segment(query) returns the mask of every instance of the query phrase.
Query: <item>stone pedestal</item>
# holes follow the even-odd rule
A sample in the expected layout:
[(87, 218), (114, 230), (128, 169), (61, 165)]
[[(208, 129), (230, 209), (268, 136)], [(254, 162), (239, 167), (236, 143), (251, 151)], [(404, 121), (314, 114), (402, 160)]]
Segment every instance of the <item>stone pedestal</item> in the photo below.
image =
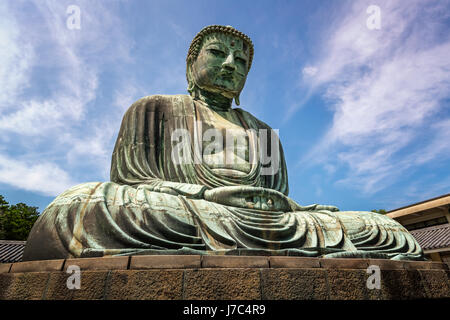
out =
[[(308, 300), (346, 299), (361, 300), (416, 299), (431, 298), (450, 298), (450, 272), (446, 264), (433, 262), (411, 262), (384, 260), (358, 259), (323, 259), (280, 256), (276, 257), (248, 256), (208, 256), (192, 255), (164, 256), (154, 255), (152, 256), (134, 256), (51, 260), (15, 263), (11, 264), (0, 264), (0, 299), (42, 299), (46, 300), (79, 299), (110, 299), (241, 300), (277, 300), (281, 299)], [(67, 289), (68, 278), (76, 274), (66, 272), (76, 266), (80, 268), (80, 289)], [(367, 270), (369, 266), (379, 267), (380, 283), (379, 289), (367, 285), (368, 279), (375, 274)]]

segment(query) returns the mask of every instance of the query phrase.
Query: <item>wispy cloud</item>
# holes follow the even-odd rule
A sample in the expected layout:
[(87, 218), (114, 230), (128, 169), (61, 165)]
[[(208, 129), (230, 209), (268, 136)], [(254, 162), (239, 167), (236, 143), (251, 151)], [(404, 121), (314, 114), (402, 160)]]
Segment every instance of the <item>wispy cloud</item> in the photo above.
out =
[[(71, 30), (66, 27), (67, 6), (72, 3), (61, 1), (37, 1), (32, 4), (14, 3), (9, 2), (9, 8), (3, 1), (0, 7), (2, 19), (0, 23), (0, 40), (6, 44), (7, 50), (0, 50), (0, 84), (5, 90), (0, 90), (0, 139), (3, 143), (0, 149), (0, 182), (19, 188), (49, 195), (56, 195), (77, 182), (78, 178), (74, 171), (75, 167), (88, 163), (101, 172), (99, 176), (107, 178), (109, 168), (111, 140), (115, 131), (109, 124), (119, 122), (121, 113), (104, 112), (104, 116), (92, 120), (91, 114), (97, 111), (95, 104), (99, 90), (99, 79), (102, 74), (112, 63), (131, 61), (129, 53), (132, 44), (124, 35), (120, 27), (120, 20), (114, 13), (114, 4), (104, 5), (89, 1), (76, 1), (81, 10), (81, 30)], [(26, 10), (32, 10), (36, 19), (27, 20)], [(106, 34), (114, 34), (114, 38), (105, 37)]]
[(317, 68), (310, 66), (303, 68), (302, 72), (305, 77), (311, 77), (317, 74), (318, 70)]
[(42, 161), (38, 163), (34, 161), (31, 162), (21, 161), (0, 155), (0, 181), (18, 188), (29, 191), (35, 191), (39, 190), (40, 193), (51, 196), (57, 194), (66, 189), (76, 184), (71, 178), (67, 172), (63, 170), (52, 162)]
[(378, 1), (381, 11), (381, 30), (370, 30), (366, 25), (367, 16), (366, 9), (371, 3), (363, 1), (349, 5), (346, 15), (338, 19), (326, 33), (330, 35), (325, 44), (320, 59), (309, 62), (319, 70), (314, 77), (304, 71), (304, 76), (309, 76), (310, 90), (324, 93), (334, 115), (332, 125), (317, 147), (300, 161), (304, 164), (308, 162), (337, 165), (348, 170), (344, 177), (338, 183), (357, 188), (369, 194), (379, 191), (394, 183), (405, 171), (442, 157), (450, 158), (450, 146), (448, 105), (445, 101), (450, 95), (450, 60), (448, 56), (450, 49), (450, 39), (445, 21), (448, 17), (448, 3), (435, 1)]
[(9, 9), (6, 2), (2, 1), (0, 4), (0, 15), (2, 18), (0, 21), (0, 43), (2, 44), (0, 48), (0, 88), (0, 112), (4, 112), (5, 107), (13, 101), (23, 88), (29, 85), (28, 79), (30, 70), (30, 65), (33, 61), (34, 56), (34, 52), (32, 47), (26, 43), (20, 41), (21, 33), (18, 25), (13, 16), (9, 15)]

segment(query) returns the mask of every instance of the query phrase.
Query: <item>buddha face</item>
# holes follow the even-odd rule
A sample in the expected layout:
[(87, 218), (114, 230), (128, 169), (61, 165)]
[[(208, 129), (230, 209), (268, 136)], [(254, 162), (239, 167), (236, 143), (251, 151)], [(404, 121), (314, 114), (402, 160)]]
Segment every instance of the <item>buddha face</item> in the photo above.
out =
[(249, 55), (249, 49), (245, 41), (238, 37), (231, 35), (219, 33), (213, 33), (205, 37), (200, 51), (197, 58), (191, 66), (191, 71), (193, 79), (197, 85), (202, 89), (210, 92), (219, 93), (228, 98), (233, 98), (239, 95), (240, 91), (243, 89), (248, 71)]

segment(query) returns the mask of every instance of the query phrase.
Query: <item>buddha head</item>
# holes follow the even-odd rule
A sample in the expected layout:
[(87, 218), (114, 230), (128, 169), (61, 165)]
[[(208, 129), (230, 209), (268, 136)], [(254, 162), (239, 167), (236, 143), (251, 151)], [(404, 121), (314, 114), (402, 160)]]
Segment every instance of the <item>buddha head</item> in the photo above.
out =
[(191, 44), (188, 52), (186, 73), (188, 84), (188, 91), (194, 98), (198, 97), (200, 91), (205, 91), (212, 93), (219, 94), (229, 99), (235, 99), (236, 105), (240, 105), (239, 96), (245, 84), (246, 78), (251, 66), (254, 51), (252, 42), (248, 36), (230, 26), (224, 26), (212, 25), (204, 28), (196, 35)]

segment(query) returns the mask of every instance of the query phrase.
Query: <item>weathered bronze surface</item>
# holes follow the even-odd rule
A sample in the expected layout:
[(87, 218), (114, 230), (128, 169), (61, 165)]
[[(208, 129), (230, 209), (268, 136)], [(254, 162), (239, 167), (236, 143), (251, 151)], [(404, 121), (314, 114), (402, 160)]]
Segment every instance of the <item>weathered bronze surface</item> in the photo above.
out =
[[(339, 211), (336, 207), (319, 205), (301, 206), (288, 197), (288, 179), (282, 147), (275, 132), (266, 124), (240, 108), (231, 108), (233, 99), (237, 104), (253, 59), (253, 44), (247, 36), (229, 26), (210, 26), (205, 28), (194, 38), (188, 53), (186, 71), (189, 95), (160, 95), (144, 97), (133, 104), (124, 116), (112, 157), (111, 182), (98, 182), (81, 184), (66, 191), (55, 199), (45, 210), (32, 229), (24, 253), (24, 260), (34, 260), (113, 255), (180, 254), (281, 255), (291, 255), (315, 257), (374, 258), (402, 260), (423, 260), (423, 252), (415, 239), (399, 224), (388, 217), (373, 212)], [(271, 155), (269, 163), (260, 155)]]

